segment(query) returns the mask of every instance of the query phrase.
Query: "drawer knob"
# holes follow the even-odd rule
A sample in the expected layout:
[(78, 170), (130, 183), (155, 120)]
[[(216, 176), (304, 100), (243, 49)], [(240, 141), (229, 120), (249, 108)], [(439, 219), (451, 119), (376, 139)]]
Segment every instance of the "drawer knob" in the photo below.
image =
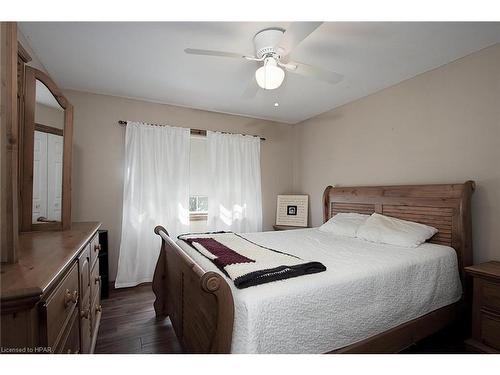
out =
[(80, 315), (81, 317), (82, 318), (87, 319), (89, 318), (90, 310), (88, 309), (81, 311)]
[(101, 276), (97, 276), (99, 277), (96, 277), (94, 283), (95, 281), (95, 285), (96, 284), (101, 282)]
[(101, 250), (101, 244), (97, 244), (94, 246), (94, 250), (98, 252), (99, 251)]
[(64, 300), (64, 304), (66, 308), (70, 303), (76, 304), (78, 300), (78, 291), (76, 291), (70, 292), (69, 289), (66, 289)]
[(96, 308), (96, 312), (102, 312), (102, 305), (98, 305)]

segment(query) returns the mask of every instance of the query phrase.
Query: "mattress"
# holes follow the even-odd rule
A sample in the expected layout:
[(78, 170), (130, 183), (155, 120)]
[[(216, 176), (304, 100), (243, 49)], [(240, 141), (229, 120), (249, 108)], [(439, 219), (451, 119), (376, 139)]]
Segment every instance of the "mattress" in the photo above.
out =
[(427, 243), (415, 248), (410, 248), (372, 243), (359, 239), (333, 235), (313, 228), (297, 230), (243, 234), (246, 238), (261, 245), (324, 264), (328, 270), (324, 272), (255, 286), (245, 289), (238, 289), (213, 263), (182, 241), (176, 241), (196, 262), (206, 270), (220, 273), (226, 279), (232, 290), (235, 307), (235, 315), (231, 353), (325, 353), (360, 341), (414, 319), (459, 300), (462, 292), (458, 269), (456, 252), (450, 247)]

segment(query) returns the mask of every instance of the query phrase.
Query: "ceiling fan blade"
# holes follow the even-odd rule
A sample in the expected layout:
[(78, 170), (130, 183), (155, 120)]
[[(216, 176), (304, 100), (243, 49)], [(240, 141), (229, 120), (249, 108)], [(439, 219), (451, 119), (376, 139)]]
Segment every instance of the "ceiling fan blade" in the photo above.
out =
[(250, 60), (254, 60), (255, 58), (251, 56), (247, 56), (242, 54), (235, 53), (222, 51), (211, 50), (197, 49), (187, 48), (183, 51), (188, 54), (201, 55), (212, 56), (221, 57), (242, 58)]
[(281, 56), (285, 56), (291, 53), (293, 49), (315, 30), (324, 22), (292, 22), (288, 28), (285, 32), (281, 40), (276, 47)]
[(285, 69), (291, 73), (298, 74), (303, 76), (310, 77), (320, 80), (325, 81), (331, 84), (336, 84), (343, 80), (343, 75), (335, 72), (326, 70), (306, 64), (294, 61), (287, 64), (282, 65)]

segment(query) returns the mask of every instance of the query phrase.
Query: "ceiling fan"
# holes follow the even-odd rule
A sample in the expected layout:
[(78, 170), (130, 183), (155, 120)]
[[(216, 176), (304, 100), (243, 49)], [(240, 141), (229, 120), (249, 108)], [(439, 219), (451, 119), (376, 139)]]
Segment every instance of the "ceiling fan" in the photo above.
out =
[(255, 77), (258, 87), (253, 85), (255, 89), (252, 95), (255, 95), (259, 87), (268, 90), (276, 89), (280, 87), (285, 77), (285, 71), (296, 74), (321, 80), (333, 84), (340, 82), (344, 78), (341, 74), (295, 61), (289, 61), (289, 56), (295, 47), (323, 23), (321, 22), (295, 22), (290, 24), (289, 28), (285, 30), (280, 28), (268, 28), (260, 31), (254, 36), (253, 41), (255, 48), (256, 56), (249, 56), (237, 53), (211, 50), (186, 48), (184, 51), (189, 54), (223, 57), (238, 58), (263, 63), (255, 72)]

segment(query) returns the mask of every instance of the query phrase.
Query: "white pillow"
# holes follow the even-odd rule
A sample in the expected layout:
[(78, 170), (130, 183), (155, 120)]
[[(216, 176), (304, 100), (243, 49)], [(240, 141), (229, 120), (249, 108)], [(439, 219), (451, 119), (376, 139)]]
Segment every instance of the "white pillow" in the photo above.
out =
[(357, 231), (357, 237), (372, 242), (389, 244), (408, 247), (416, 247), (423, 243), (439, 231), (436, 228), (422, 224), (373, 213)]
[(338, 213), (321, 226), (319, 228), (321, 231), (343, 236), (356, 237), (357, 229), (371, 216), (362, 214), (354, 213)]

